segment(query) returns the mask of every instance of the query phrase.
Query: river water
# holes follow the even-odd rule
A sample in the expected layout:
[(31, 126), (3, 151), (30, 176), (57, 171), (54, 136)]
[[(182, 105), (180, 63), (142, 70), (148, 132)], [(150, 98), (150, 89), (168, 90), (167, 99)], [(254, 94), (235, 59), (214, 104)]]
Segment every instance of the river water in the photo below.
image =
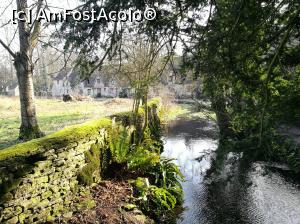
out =
[(184, 193), (184, 210), (179, 216), (177, 220), (177, 224), (205, 224), (209, 223), (232, 224), (245, 223), (288, 224), (300, 224), (300, 188), (299, 181), (295, 181), (295, 177), (291, 175), (289, 169), (284, 166), (276, 164), (267, 164), (262, 162), (254, 163), (245, 171), (240, 171), (239, 165), (242, 154), (238, 154), (230, 153), (225, 160), (223, 170), (219, 175), (215, 175), (208, 177), (205, 175), (211, 166), (211, 163), (215, 156), (215, 151), (218, 146), (218, 140), (217, 129), (215, 123), (211, 121), (202, 119), (186, 119), (182, 118), (171, 123), (168, 127), (164, 137), (164, 151), (162, 156), (175, 159), (174, 162), (178, 164), (182, 172), (185, 176), (185, 180), (182, 184)]

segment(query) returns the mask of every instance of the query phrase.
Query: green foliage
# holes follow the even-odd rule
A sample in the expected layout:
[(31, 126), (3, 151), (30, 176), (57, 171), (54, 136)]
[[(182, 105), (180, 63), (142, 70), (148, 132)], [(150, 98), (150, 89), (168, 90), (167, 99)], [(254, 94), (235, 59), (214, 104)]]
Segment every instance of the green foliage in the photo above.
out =
[(148, 199), (144, 202), (146, 203), (142, 205), (145, 209), (151, 209), (155, 208), (156, 212), (157, 215), (160, 216), (166, 212), (171, 210), (175, 208), (176, 203), (176, 199), (167, 189), (158, 187), (153, 185), (152, 185), (147, 188), (147, 189), (144, 194), (144, 195)]
[(121, 164), (127, 162), (128, 160), (128, 156), (133, 146), (131, 143), (132, 134), (134, 130), (135, 130), (133, 126), (125, 127), (117, 123), (113, 122), (109, 138), (109, 146), (113, 158), (116, 162)]
[(157, 220), (166, 215), (167, 213), (172, 211), (177, 203), (176, 197), (171, 193), (170, 193), (168, 189), (158, 187), (154, 185), (149, 185), (149, 182), (147, 178), (139, 178), (133, 182), (138, 192), (138, 196), (139, 204), (140, 208), (147, 214), (148, 214)]
[(295, 147), (287, 156), (287, 160), (289, 165), (291, 166), (296, 173), (300, 173), (300, 151), (299, 147)]
[(171, 159), (163, 159), (158, 163), (157, 163), (144, 173), (145, 176), (149, 176), (151, 181), (151, 186), (147, 178), (138, 178), (134, 182), (138, 195), (139, 203), (140, 207), (144, 212), (148, 214), (156, 220), (169, 219), (176, 205), (181, 205), (183, 201), (183, 194), (182, 187), (180, 181), (185, 180), (177, 165), (173, 163)]
[(149, 168), (153, 166), (160, 161), (159, 150), (154, 150), (154, 141), (148, 140), (142, 143), (138, 146), (132, 143), (132, 139), (134, 131), (135, 130), (133, 126), (125, 127), (118, 123), (113, 123), (112, 128), (110, 132), (109, 141), (109, 145), (112, 156), (113, 161), (117, 162), (119, 164), (123, 164), (127, 168), (132, 171), (141, 171), (151, 169)]
[(155, 177), (155, 185), (161, 187), (166, 188), (170, 188), (174, 186), (181, 186), (180, 182), (184, 181), (184, 177), (179, 168), (176, 164), (172, 162), (173, 160), (174, 159), (170, 159), (162, 158), (160, 162), (153, 167), (151, 171)]
[(156, 153), (150, 152), (149, 151), (142, 148), (143, 147), (138, 147), (128, 158), (128, 166), (129, 170), (138, 172), (139, 173), (146, 173), (144, 172), (152, 168), (155, 164), (159, 163), (160, 159), (160, 155)]

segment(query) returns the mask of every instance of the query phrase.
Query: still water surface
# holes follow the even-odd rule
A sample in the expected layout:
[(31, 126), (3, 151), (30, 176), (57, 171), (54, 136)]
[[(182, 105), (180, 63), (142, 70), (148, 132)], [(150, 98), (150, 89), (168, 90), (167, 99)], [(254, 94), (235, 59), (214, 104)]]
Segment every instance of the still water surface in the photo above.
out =
[(278, 169), (273, 164), (257, 163), (252, 164), (251, 168), (241, 174), (238, 168), (240, 155), (231, 153), (226, 160), (223, 172), (219, 176), (212, 185), (211, 179), (205, 178), (205, 173), (211, 167), (211, 162), (215, 155), (214, 151), (218, 148), (218, 140), (217, 129), (215, 123), (211, 121), (199, 119), (180, 119), (171, 123), (167, 129), (164, 139), (164, 151), (162, 155), (169, 158), (174, 158), (176, 162), (185, 176), (186, 181), (182, 183), (184, 194), (184, 210), (176, 222), (179, 224), (191, 224), (212, 223), (229, 224), (248, 223), (279, 224), (300, 224), (300, 189), (299, 182), (295, 181), (295, 177), (289, 177), (289, 170)]

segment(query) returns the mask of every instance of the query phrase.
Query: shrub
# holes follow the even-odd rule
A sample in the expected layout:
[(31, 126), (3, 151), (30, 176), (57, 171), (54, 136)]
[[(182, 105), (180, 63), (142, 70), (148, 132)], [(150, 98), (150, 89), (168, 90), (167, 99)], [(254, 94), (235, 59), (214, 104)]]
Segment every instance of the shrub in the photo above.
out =
[(180, 181), (184, 181), (184, 177), (177, 165), (173, 163), (173, 159), (169, 159), (163, 158), (158, 164), (152, 168), (151, 172), (155, 177), (155, 185), (159, 186), (160, 187), (169, 188), (177, 186), (181, 186)]
[(156, 220), (158, 220), (165, 216), (166, 216), (166, 214), (172, 211), (177, 203), (176, 197), (170, 193), (168, 189), (158, 187), (154, 185), (150, 185), (148, 179), (149, 178), (144, 178), (138, 177), (133, 183), (136, 188), (137, 192), (137, 197), (139, 205), (142, 211), (150, 216)]
[(113, 122), (109, 138), (109, 145), (113, 159), (116, 162), (122, 164), (128, 161), (127, 157), (133, 145), (131, 145), (131, 137), (134, 130), (134, 126), (125, 127), (117, 123)]

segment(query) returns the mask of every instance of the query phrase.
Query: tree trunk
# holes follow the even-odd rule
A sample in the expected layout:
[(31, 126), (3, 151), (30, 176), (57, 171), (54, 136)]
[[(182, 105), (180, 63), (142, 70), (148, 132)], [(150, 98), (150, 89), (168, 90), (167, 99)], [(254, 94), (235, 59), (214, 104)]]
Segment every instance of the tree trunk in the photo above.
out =
[(222, 97), (218, 96), (216, 99), (212, 100), (212, 108), (216, 114), (217, 123), (219, 128), (219, 131), (221, 139), (224, 139), (232, 136), (233, 134), (231, 129), (230, 128), (230, 122), (228, 114), (226, 110), (226, 106), (224, 97)]
[(15, 63), (14, 63), (17, 74), (20, 95), (21, 123), (19, 137), (19, 139), (24, 141), (36, 138), (42, 137), (43, 135), (39, 128), (36, 116), (36, 111), (34, 101), (34, 95), (32, 73), (33, 69), (26, 55), (22, 54), (17, 54), (15, 59)]
[[(36, 22), (32, 28), (27, 23), (29, 15), (23, 13), (22, 18), (26, 20), (26, 22), (18, 21), (18, 26), (20, 47), (20, 51), (14, 55), (14, 64), (17, 74), (20, 95), (21, 121), (20, 131), (19, 135), (19, 139), (24, 141), (43, 136), (43, 134), (40, 130), (38, 124), (36, 116), (36, 111), (34, 101), (33, 78), (33, 72), (32, 53), (37, 43), (38, 37), (40, 33), (41, 26), (41, 22)], [(25, 12), (28, 8), (27, 0), (16, 0), (17, 6), (17, 10)], [(37, 10), (41, 9), (43, 4), (43, 0), (38, 0), (37, 5)]]

